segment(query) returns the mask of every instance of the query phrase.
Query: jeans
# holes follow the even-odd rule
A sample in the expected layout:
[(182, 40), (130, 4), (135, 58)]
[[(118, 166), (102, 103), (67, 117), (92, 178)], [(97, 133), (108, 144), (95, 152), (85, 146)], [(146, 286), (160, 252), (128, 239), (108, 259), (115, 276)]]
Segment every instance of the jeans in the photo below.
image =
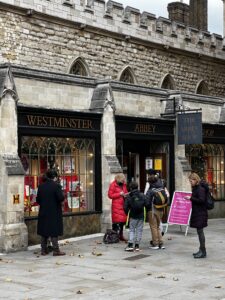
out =
[(155, 211), (149, 211), (148, 215), (149, 219), (149, 223), (152, 236), (152, 241), (154, 246), (158, 246), (163, 244), (162, 236), (160, 228), (160, 225), (163, 214), (163, 211), (155, 209), (153, 210)]
[(132, 243), (138, 244), (140, 243), (142, 236), (144, 221), (141, 219), (136, 219), (130, 218), (129, 231), (129, 241), (127, 242), (134, 244)]

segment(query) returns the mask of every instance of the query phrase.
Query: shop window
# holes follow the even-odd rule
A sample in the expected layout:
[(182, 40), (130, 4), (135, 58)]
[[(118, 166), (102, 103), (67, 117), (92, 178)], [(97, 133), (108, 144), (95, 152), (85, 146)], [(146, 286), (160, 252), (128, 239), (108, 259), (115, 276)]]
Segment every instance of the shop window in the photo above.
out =
[(36, 216), (38, 213), (38, 206), (36, 202), (37, 189), (39, 184), (43, 182), (45, 173), (47, 169), (52, 168), (56, 170), (58, 174), (58, 181), (61, 185), (65, 195), (65, 200), (63, 206), (64, 213), (88, 211), (93, 211), (95, 208), (95, 174), (94, 172), (95, 168), (94, 164), (95, 154), (95, 145), (94, 140), (90, 139), (59, 138), (37, 137), (31, 137), (23, 136), (21, 143), (21, 161), (26, 172), (24, 186), (24, 202), (25, 216)]
[(200, 177), (207, 181), (209, 184), (214, 197), (218, 200), (224, 200), (225, 198), (224, 184), (225, 180), (224, 175), (225, 170), (224, 167), (224, 160), (225, 146), (216, 144), (204, 144), (200, 145), (186, 145), (186, 155), (188, 159), (192, 169), (192, 171), (198, 173)]
[(77, 58), (72, 64), (72, 66), (70, 68), (69, 73), (75, 75), (84, 76), (88, 76), (89, 74), (88, 68), (84, 60), (80, 58)]
[(122, 72), (119, 78), (119, 81), (121, 81), (126, 83), (135, 84), (136, 82), (134, 74), (131, 68), (130, 67), (126, 67)]
[(161, 86), (161, 88), (166, 89), (173, 90), (177, 89), (176, 88), (174, 80), (170, 74), (167, 74), (162, 81)]

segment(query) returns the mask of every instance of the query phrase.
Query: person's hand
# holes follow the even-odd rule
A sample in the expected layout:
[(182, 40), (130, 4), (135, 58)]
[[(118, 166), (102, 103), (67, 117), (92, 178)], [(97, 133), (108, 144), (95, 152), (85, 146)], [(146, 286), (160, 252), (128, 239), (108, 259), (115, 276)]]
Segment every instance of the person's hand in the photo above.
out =
[(122, 190), (120, 193), (121, 196), (124, 196), (125, 194)]

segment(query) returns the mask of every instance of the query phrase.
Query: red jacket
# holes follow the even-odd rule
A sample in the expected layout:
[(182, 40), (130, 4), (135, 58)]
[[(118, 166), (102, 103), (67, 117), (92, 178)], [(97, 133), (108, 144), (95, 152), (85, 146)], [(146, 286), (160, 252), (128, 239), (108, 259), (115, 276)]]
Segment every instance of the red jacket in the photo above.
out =
[(123, 186), (119, 186), (115, 180), (109, 185), (108, 196), (111, 200), (112, 198), (112, 223), (119, 223), (121, 222), (125, 223), (127, 218), (125, 213), (124, 210), (124, 197), (120, 195), (121, 192), (128, 193), (127, 188), (125, 183), (124, 182)]

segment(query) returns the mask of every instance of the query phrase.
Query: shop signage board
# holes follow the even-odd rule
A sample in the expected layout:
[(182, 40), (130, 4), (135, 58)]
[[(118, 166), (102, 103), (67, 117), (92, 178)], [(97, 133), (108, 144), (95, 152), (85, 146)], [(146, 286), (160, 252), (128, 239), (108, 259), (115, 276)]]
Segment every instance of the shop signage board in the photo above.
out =
[(167, 222), (166, 231), (164, 232), (167, 232), (169, 224), (170, 225), (178, 225), (182, 226), (182, 225), (186, 226), (185, 237), (187, 234), (192, 208), (192, 203), (191, 201), (186, 199), (186, 197), (189, 198), (191, 197), (191, 192), (179, 191), (175, 191), (173, 195), (172, 203), (171, 204)]
[(202, 113), (198, 112), (192, 113), (190, 113), (186, 112), (188, 113), (183, 113), (177, 114), (177, 120), (178, 140), (178, 145), (185, 144), (202, 144)]

